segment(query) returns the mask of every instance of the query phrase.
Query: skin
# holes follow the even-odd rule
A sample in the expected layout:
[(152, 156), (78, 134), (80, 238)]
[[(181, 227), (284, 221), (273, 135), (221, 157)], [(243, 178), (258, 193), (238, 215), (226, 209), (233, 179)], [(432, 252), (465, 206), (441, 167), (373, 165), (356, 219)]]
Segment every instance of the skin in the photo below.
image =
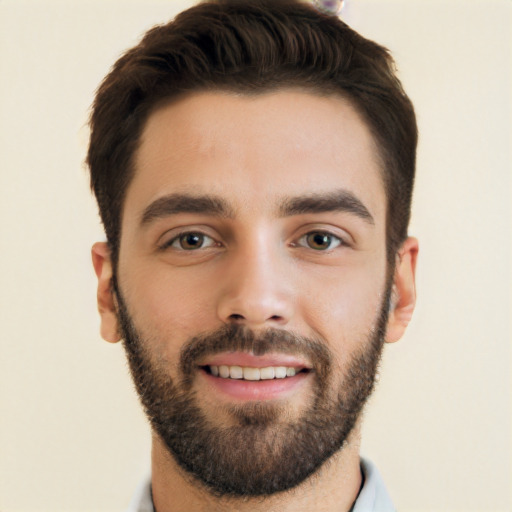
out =
[[(360, 344), (375, 323), (382, 301), (386, 280), (386, 199), (377, 149), (367, 126), (347, 99), (334, 95), (323, 97), (292, 89), (250, 96), (219, 92), (194, 93), (157, 109), (147, 121), (136, 157), (136, 171), (124, 204), (117, 281), (136, 325), (151, 343), (150, 354), (175, 378), (180, 349), (190, 337), (236, 321), (256, 331), (271, 327), (325, 340), (336, 359), (336, 388), (342, 385), (347, 361), (361, 350)], [(310, 480), (291, 491), (262, 500), (240, 501), (214, 498), (178, 468), (157, 436), (153, 436), (153, 499), (158, 510), (349, 510), (361, 486), (358, 445), (359, 424), (342, 450)], [(411, 317), (415, 301), (414, 271), (418, 246), (416, 239), (408, 238), (398, 252), (393, 280), (393, 302), (388, 322), (386, 342), (399, 340)], [(119, 341), (115, 296), (111, 292), (112, 266), (107, 245), (101, 241), (93, 246), (93, 262), (98, 278), (98, 298), (102, 336), (109, 342)], [(220, 197), (229, 208), (229, 216), (200, 212), (159, 214), (143, 223), (140, 218), (152, 203), (172, 193)], [(365, 206), (372, 220), (350, 211), (297, 212), (283, 216), (283, 201), (306, 196), (324, 197), (333, 191), (347, 191)], [(202, 409), (222, 427), (234, 421), (222, 406), (236, 400), (218, 391), (199, 375), (194, 382)], [(298, 417), (310, 398), (312, 376), (283, 397), (291, 417)], [(204, 247), (193, 250), (184, 249), (178, 236), (184, 232), (206, 234)], [(312, 248), (307, 234), (319, 232), (332, 235), (326, 248)]]

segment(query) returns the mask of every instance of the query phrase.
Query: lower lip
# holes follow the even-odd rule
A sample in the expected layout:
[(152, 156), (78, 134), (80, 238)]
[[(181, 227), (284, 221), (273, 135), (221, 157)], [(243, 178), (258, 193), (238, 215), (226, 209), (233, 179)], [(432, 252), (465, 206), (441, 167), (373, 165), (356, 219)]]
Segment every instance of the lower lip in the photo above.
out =
[(281, 379), (274, 379), (255, 381), (249, 381), (216, 377), (200, 369), (200, 374), (205, 380), (209, 388), (212, 388), (232, 399), (243, 401), (261, 401), (266, 400), (281, 399), (294, 392), (302, 385), (303, 385), (309, 376), (309, 373), (302, 372), (292, 377), (288, 377)]

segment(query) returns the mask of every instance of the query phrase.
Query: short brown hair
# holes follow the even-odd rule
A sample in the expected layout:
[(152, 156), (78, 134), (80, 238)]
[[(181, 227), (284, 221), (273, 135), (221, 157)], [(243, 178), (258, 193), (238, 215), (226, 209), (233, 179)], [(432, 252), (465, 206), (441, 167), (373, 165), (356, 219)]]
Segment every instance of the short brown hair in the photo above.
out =
[(125, 53), (115, 64), (100, 86), (94, 102), (90, 121), (91, 133), (87, 159), (91, 175), (91, 186), (97, 199), (101, 216), (115, 264), (118, 256), (123, 201), (134, 172), (134, 156), (147, 118), (161, 102), (187, 92), (210, 90), (224, 90), (256, 94), (287, 87), (299, 86), (318, 94), (340, 94), (350, 99), (367, 123), (376, 141), (383, 164), (383, 174), (387, 197), (387, 234), (388, 256), (390, 260), (407, 235), (414, 177), (417, 131), (414, 109), (396, 76), (393, 59), (385, 48), (359, 35), (337, 17), (319, 12), (314, 7), (299, 0), (210, 0), (184, 11), (168, 24), (155, 27), (148, 31), (139, 44)]

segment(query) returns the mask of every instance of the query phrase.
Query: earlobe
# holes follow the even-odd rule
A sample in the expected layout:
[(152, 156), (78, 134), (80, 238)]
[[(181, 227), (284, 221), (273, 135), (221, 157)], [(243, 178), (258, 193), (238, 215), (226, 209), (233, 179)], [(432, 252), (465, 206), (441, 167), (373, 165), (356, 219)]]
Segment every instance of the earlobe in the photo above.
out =
[(391, 343), (399, 340), (404, 333), (411, 319), (415, 307), (416, 299), (415, 273), (417, 256), (419, 248), (417, 238), (409, 237), (401, 247), (397, 254), (397, 261), (394, 278), (386, 336), (386, 342)]
[(109, 342), (114, 343), (120, 341), (121, 337), (119, 333), (119, 328), (117, 318), (115, 297), (112, 287), (112, 281), (113, 271), (109, 248), (106, 242), (98, 242), (93, 245), (91, 252), (94, 269), (98, 280), (97, 295), (97, 302), (101, 320), (101, 324), (100, 331), (102, 338)]

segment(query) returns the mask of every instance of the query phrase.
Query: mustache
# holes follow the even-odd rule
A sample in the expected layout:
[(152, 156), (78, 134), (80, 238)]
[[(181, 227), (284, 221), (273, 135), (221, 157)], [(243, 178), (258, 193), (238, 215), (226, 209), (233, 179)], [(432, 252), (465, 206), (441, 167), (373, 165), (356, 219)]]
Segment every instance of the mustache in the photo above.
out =
[(201, 334), (193, 337), (183, 346), (180, 352), (180, 367), (182, 374), (185, 379), (191, 378), (200, 360), (205, 357), (224, 352), (250, 352), (257, 356), (261, 356), (271, 352), (276, 352), (300, 356), (305, 356), (312, 366), (311, 370), (325, 377), (331, 370), (333, 359), (332, 354), (326, 343), (319, 339), (302, 336), (286, 330), (269, 328), (262, 331), (255, 332), (247, 327), (235, 324), (230, 324), (211, 332)]

